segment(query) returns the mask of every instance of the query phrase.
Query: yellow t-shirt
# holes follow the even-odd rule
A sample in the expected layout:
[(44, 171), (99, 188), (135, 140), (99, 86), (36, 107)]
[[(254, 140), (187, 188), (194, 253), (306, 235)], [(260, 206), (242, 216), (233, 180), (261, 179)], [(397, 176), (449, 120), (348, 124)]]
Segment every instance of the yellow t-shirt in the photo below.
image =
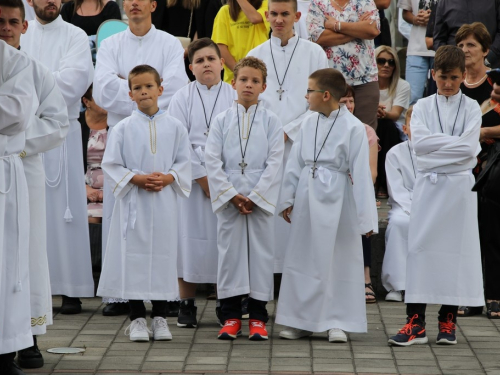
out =
[[(257, 46), (268, 40), (270, 30), (270, 26), (265, 17), (265, 12), (268, 8), (268, 1), (264, 0), (261, 6), (257, 11), (262, 15), (264, 22), (255, 25), (250, 22), (242, 10), (240, 12), (236, 21), (231, 18), (229, 12), (229, 6), (225, 5), (220, 9), (215, 19), (213, 30), (212, 39), (215, 43), (227, 45), (230, 53), (237, 61), (246, 56), (248, 52)], [(233, 77), (233, 72), (224, 65), (224, 81), (230, 84)]]

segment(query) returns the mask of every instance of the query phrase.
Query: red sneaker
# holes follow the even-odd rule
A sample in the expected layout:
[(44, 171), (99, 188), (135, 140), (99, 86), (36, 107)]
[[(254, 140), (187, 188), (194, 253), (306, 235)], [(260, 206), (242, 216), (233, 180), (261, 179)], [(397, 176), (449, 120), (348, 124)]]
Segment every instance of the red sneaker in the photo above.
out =
[(226, 320), (224, 325), (222, 329), (219, 331), (218, 335), (218, 339), (225, 340), (233, 340), (237, 338), (237, 336), (241, 336), (241, 320), (237, 319), (230, 319)]
[(263, 321), (252, 319), (250, 319), (249, 324), (249, 339), (255, 341), (267, 340), (268, 338), (268, 332), (267, 332), (265, 323)]

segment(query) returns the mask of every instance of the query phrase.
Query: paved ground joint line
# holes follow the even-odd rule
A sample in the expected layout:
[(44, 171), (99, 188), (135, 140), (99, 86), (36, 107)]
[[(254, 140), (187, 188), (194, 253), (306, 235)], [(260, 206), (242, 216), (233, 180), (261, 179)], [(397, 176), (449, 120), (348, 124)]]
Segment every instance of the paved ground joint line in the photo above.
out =
[[(354, 350), (350, 337), (348, 337), (348, 341), (349, 349), (351, 354), (353, 369), (353, 374), (358, 374), (355, 361)], [(329, 331), (327, 331), (327, 335), (329, 335)]]
[[(467, 344), (471, 351), (472, 351), (477, 362), (479, 363), (480, 367), (484, 374), (487, 374), (486, 370), (481, 362), (477, 358), (477, 354), (473, 347), (470, 344), (470, 342), (463, 331), (460, 325), (458, 324), (459, 320), (458, 318), (457, 321), (456, 326), (460, 328), (462, 331), (462, 333)], [(497, 327), (491, 322), (490, 322), (492, 326)], [(497, 329), (498, 331), (498, 328)]]
[[(184, 373), (186, 368), (189, 356), (192, 352), (192, 348), (194, 344), (199, 327), (199, 321), (194, 329), (194, 333), (189, 347), (187, 351), (186, 355), (182, 368), (181, 372)], [(209, 302), (207, 299), (205, 299), (203, 309), (200, 316), (200, 321), (203, 322), (203, 317)], [(191, 328), (185, 328), (188, 329), (193, 329)], [(226, 371), (227, 373), (227, 369), (226, 367)]]
[(271, 332), (268, 331), (268, 335), (270, 342), (269, 348), (269, 352), (268, 371), (269, 375), (271, 373), (272, 367), (273, 355), (272, 357), (273, 351), (274, 340), (273, 336), (274, 332), (274, 327), (276, 323), (276, 319), (275, 321), (277, 308), (277, 303), (275, 303), (273, 312), (272, 313), (270, 317), (270, 319), (272, 315), (273, 323), (270, 328)]
[[(379, 303), (376, 303), (380, 318), (380, 320), (387, 338), (389, 338), (390, 337), (388, 332), (387, 329), (382, 313)], [(388, 343), (387, 344), (390, 349), (392, 358), (398, 375), (400, 375), (401, 374), (394, 351), (394, 347)]]

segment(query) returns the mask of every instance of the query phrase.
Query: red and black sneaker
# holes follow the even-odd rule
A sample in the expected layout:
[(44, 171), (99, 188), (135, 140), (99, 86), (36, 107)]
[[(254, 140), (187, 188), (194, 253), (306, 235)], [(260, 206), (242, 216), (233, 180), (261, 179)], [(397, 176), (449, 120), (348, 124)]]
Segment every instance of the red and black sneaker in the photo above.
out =
[(411, 319), (409, 317), (407, 320), (407, 324), (399, 331), (397, 335), (391, 337), (388, 341), (389, 344), (400, 346), (408, 346), (417, 344), (425, 344), (428, 342), (428, 338), (426, 336), (425, 323), (420, 321), (416, 313)]
[(222, 329), (219, 331), (218, 335), (218, 339), (225, 340), (233, 340), (237, 338), (239, 336), (241, 336), (241, 320), (239, 319), (230, 319), (226, 320), (224, 325)]
[(445, 322), (439, 322), (439, 333), (437, 337), (436, 343), (442, 345), (456, 345), (457, 341), (455, 332), (457, 327), (453, 321), (453, 314), (449, 313)]
[(254, 341), (258, 341), (267, 340), (268, 338), (268, 333), (266, 329), (266, 324), (262, 321), (254, 319), (250, 319), (249, 322), (249, 339)]

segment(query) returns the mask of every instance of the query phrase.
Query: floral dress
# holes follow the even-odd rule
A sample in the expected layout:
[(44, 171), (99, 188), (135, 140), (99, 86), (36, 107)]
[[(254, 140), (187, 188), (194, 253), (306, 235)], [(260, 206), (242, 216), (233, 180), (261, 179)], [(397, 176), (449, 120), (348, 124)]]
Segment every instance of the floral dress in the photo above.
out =
[[(373, 40), (355, 39), (350, 42), (341, 45), (329, 47), (324, 47), (330, 66), (342, 72), (348, 84), (352, 86), (378, 81), (378, 71), (375, 59)], [(366, 13), (372, 13), (371, 19), (377, 23), (377, 27), (380, 31), (380, 24), (379, 13), (373, 0), (351, 0), (343, 11), (338, 10), (332, 5), (330, 0), (311, 0), (306, 22), (307, 29), (312, 41), (316, 43), (324, 29), (325, 15), (330, 16), (342, 22), (358, 22), (361, 16)]]
[(101, 130), (90, 130), (90, 134), (87, 149), (87, 169), (85, 177), (85, 181), (88, 186), (101, 191), (101, 197), (100, 202), (88, 202), (88, 217), (102, 217), (102, 193), (104, 177), (103, 172), (101, 168), (101, 164), (107, 140), (107, 132), (106, 128)]

